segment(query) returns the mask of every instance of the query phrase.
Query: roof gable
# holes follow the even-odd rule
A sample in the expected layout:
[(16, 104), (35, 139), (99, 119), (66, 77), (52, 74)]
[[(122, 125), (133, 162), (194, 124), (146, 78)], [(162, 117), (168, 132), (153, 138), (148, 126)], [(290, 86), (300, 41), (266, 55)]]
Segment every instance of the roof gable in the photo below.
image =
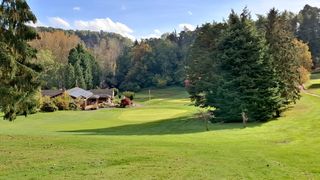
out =
[(77, 87), (70, 89), (67, 91), (70, 96), (76, 98), (80, 98), (82, 97), (87, 99), (88, 98), (92, 96), (93, 94), (92, 92), (84, 90), (84, 89)]
[(55, 97), (62, 94), (63, 92), (63, 90), (41, 90), (42, 97), (43, 96)]
[(91, 92), (95, 95), (97, 95), (101, 97), (113, 97), (114, 95), (113, 89), (93, 89), (89, 91)]

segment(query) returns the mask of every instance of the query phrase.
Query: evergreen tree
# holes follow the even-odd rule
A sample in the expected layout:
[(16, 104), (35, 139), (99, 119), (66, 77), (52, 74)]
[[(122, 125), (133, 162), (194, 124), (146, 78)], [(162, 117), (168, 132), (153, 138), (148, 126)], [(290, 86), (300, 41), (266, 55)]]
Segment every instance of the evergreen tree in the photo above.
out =
[(75, 81), (75, 85), (78, 87), (85, 89), (87, 88), (86, 84), (85, 79), (83, 76), (83, 69), (81, 67), (79, 62), (78, 62), (72, 66), (74, 66)]
[(212, 107), (215, 103), (213, 97), (216, 97), (218, 87), (220, 86), (221, 78), (217, 68), (218, 61), (217, 54), (217, 50), (218, 44), (223, 34), (226, 29), (226, 23), (215, 23), (211, 24), (207, 23), (197, 30), (197, 36), (194, 43), (191, 47), (188, 54), (187, 59), (186, 73), (187, 73), (186, 87), (192, 99), (195, 103), (195, 105), (202, 107)]
[(82, 88), (86, 89), (88, 88), (89, 89), (99, 85), (99, 81), (100, 75), (100, 69), (93, 56), (87, 51), (85, 49), (81, 44), (78, 44), (76, 48), (71, 49), (69, 55), (68, 59), (69, 63), (74, 67), (75, 84)]
[(74, 87), (76, 86), (75, 81), (75, 71), (74, 67), (70, 64), (68, 64), (65, 69), (65, 75), (66, 73), (65, 80), (65, 88), (69, 89)]
[(299, 72), (298, 70), (300, 66), (299, 57), (296, 50), (296, 46), (294, 44), (294, 35), (290, 29), (291, 27), (285, 17), (280, 15), (278, 11), (272, 8), (268, 14), (267, 20), (268, 18), (266, 29), (266, 39), (268, 46), (268, 53), (270, 56), (273, 68), (274, 68), (276, 78), (279, 88), (279, 94), (281, 97), (281, 102), (279, 102), (277, 116), (280, 116), (281, 111), (291, 103), (296, 101), (300, 97), (299, 92)]
[(93, 57), (92, 55), (91, 57), (91, 55), (87, 53), (83, 53), (82, 55), (81, 53), (81, 61), (82, 69), (84, 70), (83, 74), (85, 82), (87, 88), (90, 89), (93, 87), (93, 83), (92, 66), (94, 62)]
[(277, 83), (273, 80), (275, 76), (270, 58), (268, 57), (266, 44), (262, 36), (259, 35), (249, 14), (246, 8), (240, 16), (233, 12), (231, 13), (227, 24), (206, 24), (198, 30), (197, 37), (188, 57), (187, 76), (188, 76), (187, 89), (196, 105), (202, 107), (215, 107), (214, 113), (216, 120), (228, 122), (242, 121), (242, 112), (252, 121), (257, 120), (263, 121), (273, 117), (277, 109), (277, 105), (279, 100)]
[(266, 46), (263, 40), (258, 34), (256, 29), (246, 8), (240, 16), (232, 12), (229, 17), (228, 24), (229, 26), (225, 36), (222, 39), (218, 48), (219, 68), (223, 81), (218, 89), (217, 94), (214, 98), (217, 102), (215, 106), (217, 108), (215, 112), (217, 117), (221, 117), (226, 121), (237, 121), (242, 120), (241, 114), (244, 113), (248, 116), (249, 120), (267, 120), (271, 118), (276, 110), (277, 98), (277, 86), (274, 82), (271, 64), (268, 58), (266, 58), (265, 51)]
[(93, 87), (91, 88), (95, 88), (100, 86), (101, 77), (102, 71), (98, 63), (98, 62), (95, 61), (93, 57), (92, 59), (92, 79)]
[(36, 50), (32, 49), (27, 42), (37, 37), (35, 30), (25, 24), (29, 22), (36, 22), (36, 18), (30, 9), (26, 1), (22, 0), (2, 0), (0, 7), (0, 95), (0, 104), (1, 110), (5, 113), (4, 118), (11, 121), (15, 119), (18, 112), (26, 115), (31, 112), (35, 105), (30, 99), (34, 98), (37, 91), (40, 86), (39, 73), (42, 68), (30, 60), (36, 56)]

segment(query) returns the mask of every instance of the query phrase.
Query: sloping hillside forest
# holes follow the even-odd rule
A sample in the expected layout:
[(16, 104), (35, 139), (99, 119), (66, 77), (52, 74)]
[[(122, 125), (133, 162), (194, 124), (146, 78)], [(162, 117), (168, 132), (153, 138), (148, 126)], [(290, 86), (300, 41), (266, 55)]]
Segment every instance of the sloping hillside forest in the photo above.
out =
[(30, 42), (30, 44), (33, 48), (38, 49), (37, 58), (45, 67), (42, 77), (44, 83), (42, 88), (50, 89), (70, 88), (76, 86), (86, 89), (97, 87), (114, 87), (123, 90), (127, 90), (138, 91), (144, 88), (151, 87), (164, 87), (172, 85), (178, 85), (182, 86), (185, 79), (185, 71), (186, 55), (196, 36), (196, 31), (190, 31), (186, 29), (178, 34), (178, 32), (163, 34), (161, 38), (144, 39), (140, 41), (133, 41), (118, 34), (105, 32), (79, 31), (67, 30), (41, 27), (36, 29), (40, 37)]
[[(30, 12), (21, 19), (16, 27), (17, 20), (8, 13), (16, 8), (8, 3), (4, 3), (1, 8), (3, 15), (0, 23), (2, 28), (0, 33), (1, 49), (1, 60), (10, 62), (1, 64), (0, 80), (2, 96), (0, 107), (5, 114), (4, 119), (14, 119), (11, 115), (18, 113), (27, 114), (33, 106), (30, 99), (35, 97), (30, 89), (68, 89), (76, 86), (86, 89), (97, 88), (116, 88), (122, 91), (126, 90), (135, 91), (154, 87), (161, 88), (169, 86), (185, 86), (189, 93), (195, 105), (205, 108), (215, 107), (214, 115), (216, 120), (228, 122), (239, 121), (244, 119), (265, 121), (280, 116), (282, 112), (298, 100), (301, 87), (308, 79), (312, 70), (317, 70), (320, 64), (320, 9), (307, 5), (297, 14), (290, 12), (282, 12), (272, 9), (264, 15), (251, 16), (249, 10), (245, 8), (240, 14), (232, 11), (227, 19), (222, 22), (215, 22), (203, 24), (192, 31), (186, 28), (180, 32), (173, 32), (164, 34), (159, 38), (142, 39), (133, 41), (114, 33), (66, 30), (44, 27), (32, 28), (23, 24), (32, 21), (36, 21), (36, 17)], [(24, 85), (31, 80), (33, 85)], [(26, 11), (12, 11), (16, 13), (22, 13)], [(12, 87), (11, 84), (23, 84)], [(24, 68), (19, 69), (21, 62)], [(29, 6), (21, 6), (28, 10)], [(25, 76), (24, 72), (30, 73)], [(14, 52), (9, 51), (10, 47)]]

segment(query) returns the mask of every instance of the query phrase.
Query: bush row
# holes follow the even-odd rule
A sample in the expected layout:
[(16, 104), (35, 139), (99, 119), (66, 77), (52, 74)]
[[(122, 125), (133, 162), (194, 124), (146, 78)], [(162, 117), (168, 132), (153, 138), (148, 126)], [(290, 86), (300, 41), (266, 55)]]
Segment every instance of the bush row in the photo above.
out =
[(80, 100), (76, 100), (72, 99), (66, 92), (61, 95), (61, 96), (51, 99), (52, 98), (45, 96), (46, 97), (42, 97), (41, 110), (41, 111), (46, 112), (53, 112), (57, 110), (79, 110), (80, 108), (81, 107), (77, 104), (81, 104)]

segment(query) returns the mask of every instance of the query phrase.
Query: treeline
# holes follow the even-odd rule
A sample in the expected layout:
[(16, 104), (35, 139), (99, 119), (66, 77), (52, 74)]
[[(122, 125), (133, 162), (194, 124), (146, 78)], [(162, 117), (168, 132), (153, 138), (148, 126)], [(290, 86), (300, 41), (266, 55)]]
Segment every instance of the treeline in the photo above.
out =
[(188, 59), (187, 73), (188, 79), (187, 89), (196, 105), (203, 107), (215, 107), (213, 112), (216, 121), (232, 122), (245, 121), (248, 119), (252, 122), (258, 120), (263, 121), (280, 116), (283, 111), (288, 108), (291, 103), (295, 103), (300, 97), (299, 93), (302, 84), (308, 80), (312, 64), (311, 55), (309, 51), (308, 45), (297, 39), (302, 32), (303, 25), (296, 26), (296, 16), (288, 12), (281, 13), (274, 9), (271, 9), (267, 16), (260, 15), (256, 22), (252, 20), (250, 14), (246, 8), (240, 15), (232, 11), (226, 23), (220, 23), (206, 24), (199, 29), (198, 35), (193, 46), (190, 50), (190, 55)]
[[(113, 33), (82, 31), (66, 31), (59, 29), (41, 27), (36, 29), (39, 34), (39, 38), (30, 42), (31, 47), (38, 49), (37, 60), (45, 68), (42, 74), (43, 86), (44, 89), (53, 89), (70, 88), (76, 85), (83, 88), (103, 87), (115, 87), (121, 90), (130, 90), (137, 91), (143, 88), (155, 86), (156, 87), (164, 87), (172, 85), (183, 85), (185, 78), (185, 65), (187, 53), (195, 38), (196, 32), (190, 31), (186, 29), (178, 34), (176, 32), (172, 33), (163, 34), (161, 38), (155, 38), (132, 42), (132, 41), (119, 35)], [(75, 57), (80, 58), (81, 63), (73, 63)], [(73, 55), (76, 51), (81, 51), (83, 56)], [(90, 66), (84, 64), (91, 64)]]
[(177, 33), (165, 34), (160, 38), (147, 39), (140, 42), (135, 42), (133, 46), (126, 49), (118, 61), (114, 83), (115, 86), (122, 90), (128, 90), (139, 91), (141, 88), (154, 87), (162, 88), (167, 86), (176, 85), (182, 86), (185, 79), (185, 69), (187, 53), (195, 38), (196, 33), (186, 29), (186, 30), (178, 34)]
[[(44, 70), (41, 74), (42, 84), (42, 89), (53, 89), (70, 88), (76, 85), (83, 88), (105, 87), (109, 87), (113, 84), (108, 84), (110, 78), (114, 77), (117, 61), (124, 48), (131, 46), (132, 42), (128, 39), (114, 33), (82, 31), (63, 30), (59, 29), (39, 27), (37, 30), (40, 37), (28, 43), (34, 48), (38, 50), (36, 61), (44, 66)], [(78, 58), (80, 63), (74, 63), (74, 58)]]

